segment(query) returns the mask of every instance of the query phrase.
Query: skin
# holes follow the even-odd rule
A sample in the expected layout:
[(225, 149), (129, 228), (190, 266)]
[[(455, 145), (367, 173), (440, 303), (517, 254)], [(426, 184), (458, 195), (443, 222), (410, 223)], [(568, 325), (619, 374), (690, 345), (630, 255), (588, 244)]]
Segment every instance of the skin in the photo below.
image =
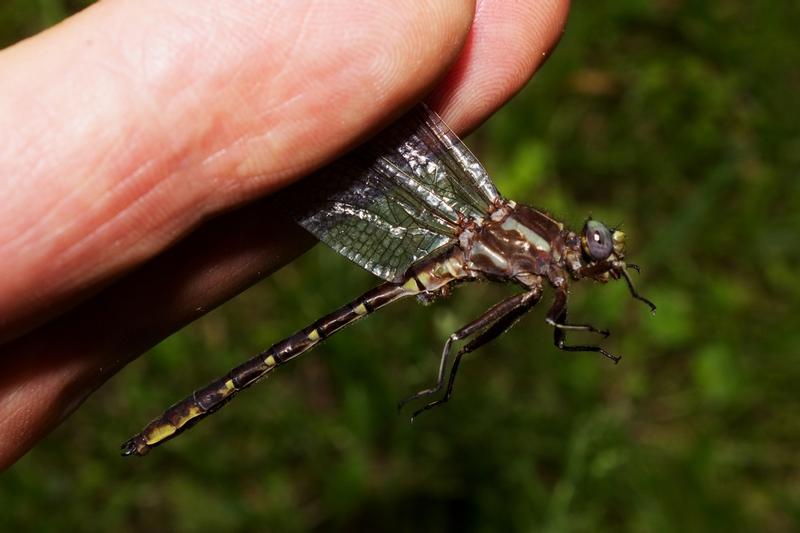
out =
[(273, 215), (270, 194), (344, 153), (424, 97), (460, 135), (476, 127), (524, 85), (554, 47), (563, 30), (569, 5), (566, 0), (406, 0), (361, 2), (357, 11), (350, 1), (104, 0), (57, 26), (0, 52), (0, 253), (0, 468), (8, 467), (45, 436), (109, 377), (156, 343), (303, 253), (315, 241), (287, 220)]

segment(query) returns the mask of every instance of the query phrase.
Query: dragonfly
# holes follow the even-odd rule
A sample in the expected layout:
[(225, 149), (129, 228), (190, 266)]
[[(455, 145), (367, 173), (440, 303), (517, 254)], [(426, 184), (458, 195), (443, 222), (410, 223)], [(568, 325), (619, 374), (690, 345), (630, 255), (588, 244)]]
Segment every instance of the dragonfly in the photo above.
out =
[[(454, 287), (470, 282), (487, 281), (515, 284), (520, 289), (450, 335), (443, 345), (435, 384), (399, 402), (401, 408), (410, 401), (427, 400), (412, 416), (449, 401), (462, 357), (500, 336), (540, 301), (547, 286), (555, 293), (545, 321), (554, 328), (553, 341), (558, 349), (570, 352), (596, 352), (616, 363), (620, 358), (598, 345), (568, 345), (567, 332), (589, 332), (606, 338), (610, 332), (587, 323), (573, 323), (566, 320), (570, 284), (586, 278), (599, 282), (624, 279), (632, 297), (646, 303), (654, 313), (656, 306), (637, 291), (628, 272), (640, 267), (625, 262), (625, 233), (589, 217), (580, 232), (571, 231), (547, 212), (503, 198), (480, 162), (434, 111), (422, 103), (367, 143), (297, 184), (285, 193), (298, 199), (286, 203), (299, 206), (291, 214), (300, 225), (324, 243), (384, 281), (376, 287), (261, 352), (169, 408), (121, 446), (122, 455), (140, 455), (177, 436), (226, 404), (238, 394), (348, 325), (396, 301), (414, 296), (424, 303), (448, 296)], [(453, 354), (453, 344), (464, 341), (463, 346)]]

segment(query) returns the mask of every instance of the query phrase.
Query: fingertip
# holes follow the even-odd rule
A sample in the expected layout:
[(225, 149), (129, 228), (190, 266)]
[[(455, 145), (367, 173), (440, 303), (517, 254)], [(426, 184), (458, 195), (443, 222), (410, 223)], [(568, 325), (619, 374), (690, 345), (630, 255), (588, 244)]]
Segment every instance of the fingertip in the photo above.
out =
[(461, 55), (440, 85), (427, 100), (458, 133), (464, 134), (472, 130), (507, 101), (523, 87), (547, 58), (560, 39), (565, 27), (570, 5), (569, 0), (559, 0), (512, 2), (501, 0), (480, 0), (477, 7), (474, 22)]

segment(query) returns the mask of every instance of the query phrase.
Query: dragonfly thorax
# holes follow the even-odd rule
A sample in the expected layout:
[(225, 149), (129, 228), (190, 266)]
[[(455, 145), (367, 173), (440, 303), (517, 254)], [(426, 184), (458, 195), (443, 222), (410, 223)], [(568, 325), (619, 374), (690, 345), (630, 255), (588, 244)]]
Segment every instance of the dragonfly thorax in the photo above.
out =
[[(465, 255), (470, 268), (491, 279), (521, 281), (529, 279), (531, 275), (555, 279), (564, 277), (563, 258), (563, 225), (553, 219), (545, 213), (530, 207), (509, 202), (503, 208), (495, 211), (474, 233), (464, 249)], [(493, 216), (500, 211), (504, 216)]]

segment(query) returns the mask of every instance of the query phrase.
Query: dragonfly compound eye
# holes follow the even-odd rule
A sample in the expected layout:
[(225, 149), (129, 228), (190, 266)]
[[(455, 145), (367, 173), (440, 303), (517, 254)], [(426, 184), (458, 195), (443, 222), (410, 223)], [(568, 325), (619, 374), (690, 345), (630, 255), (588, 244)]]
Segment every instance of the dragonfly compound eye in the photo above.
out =
[(584, 226), (582, 242), (584, 251), (592, 260), (601, 261), (609, 257), (613, 249), (613, 240), (610, 230), (603, 224), (597, 221), (592, 220), (588, 220)]

